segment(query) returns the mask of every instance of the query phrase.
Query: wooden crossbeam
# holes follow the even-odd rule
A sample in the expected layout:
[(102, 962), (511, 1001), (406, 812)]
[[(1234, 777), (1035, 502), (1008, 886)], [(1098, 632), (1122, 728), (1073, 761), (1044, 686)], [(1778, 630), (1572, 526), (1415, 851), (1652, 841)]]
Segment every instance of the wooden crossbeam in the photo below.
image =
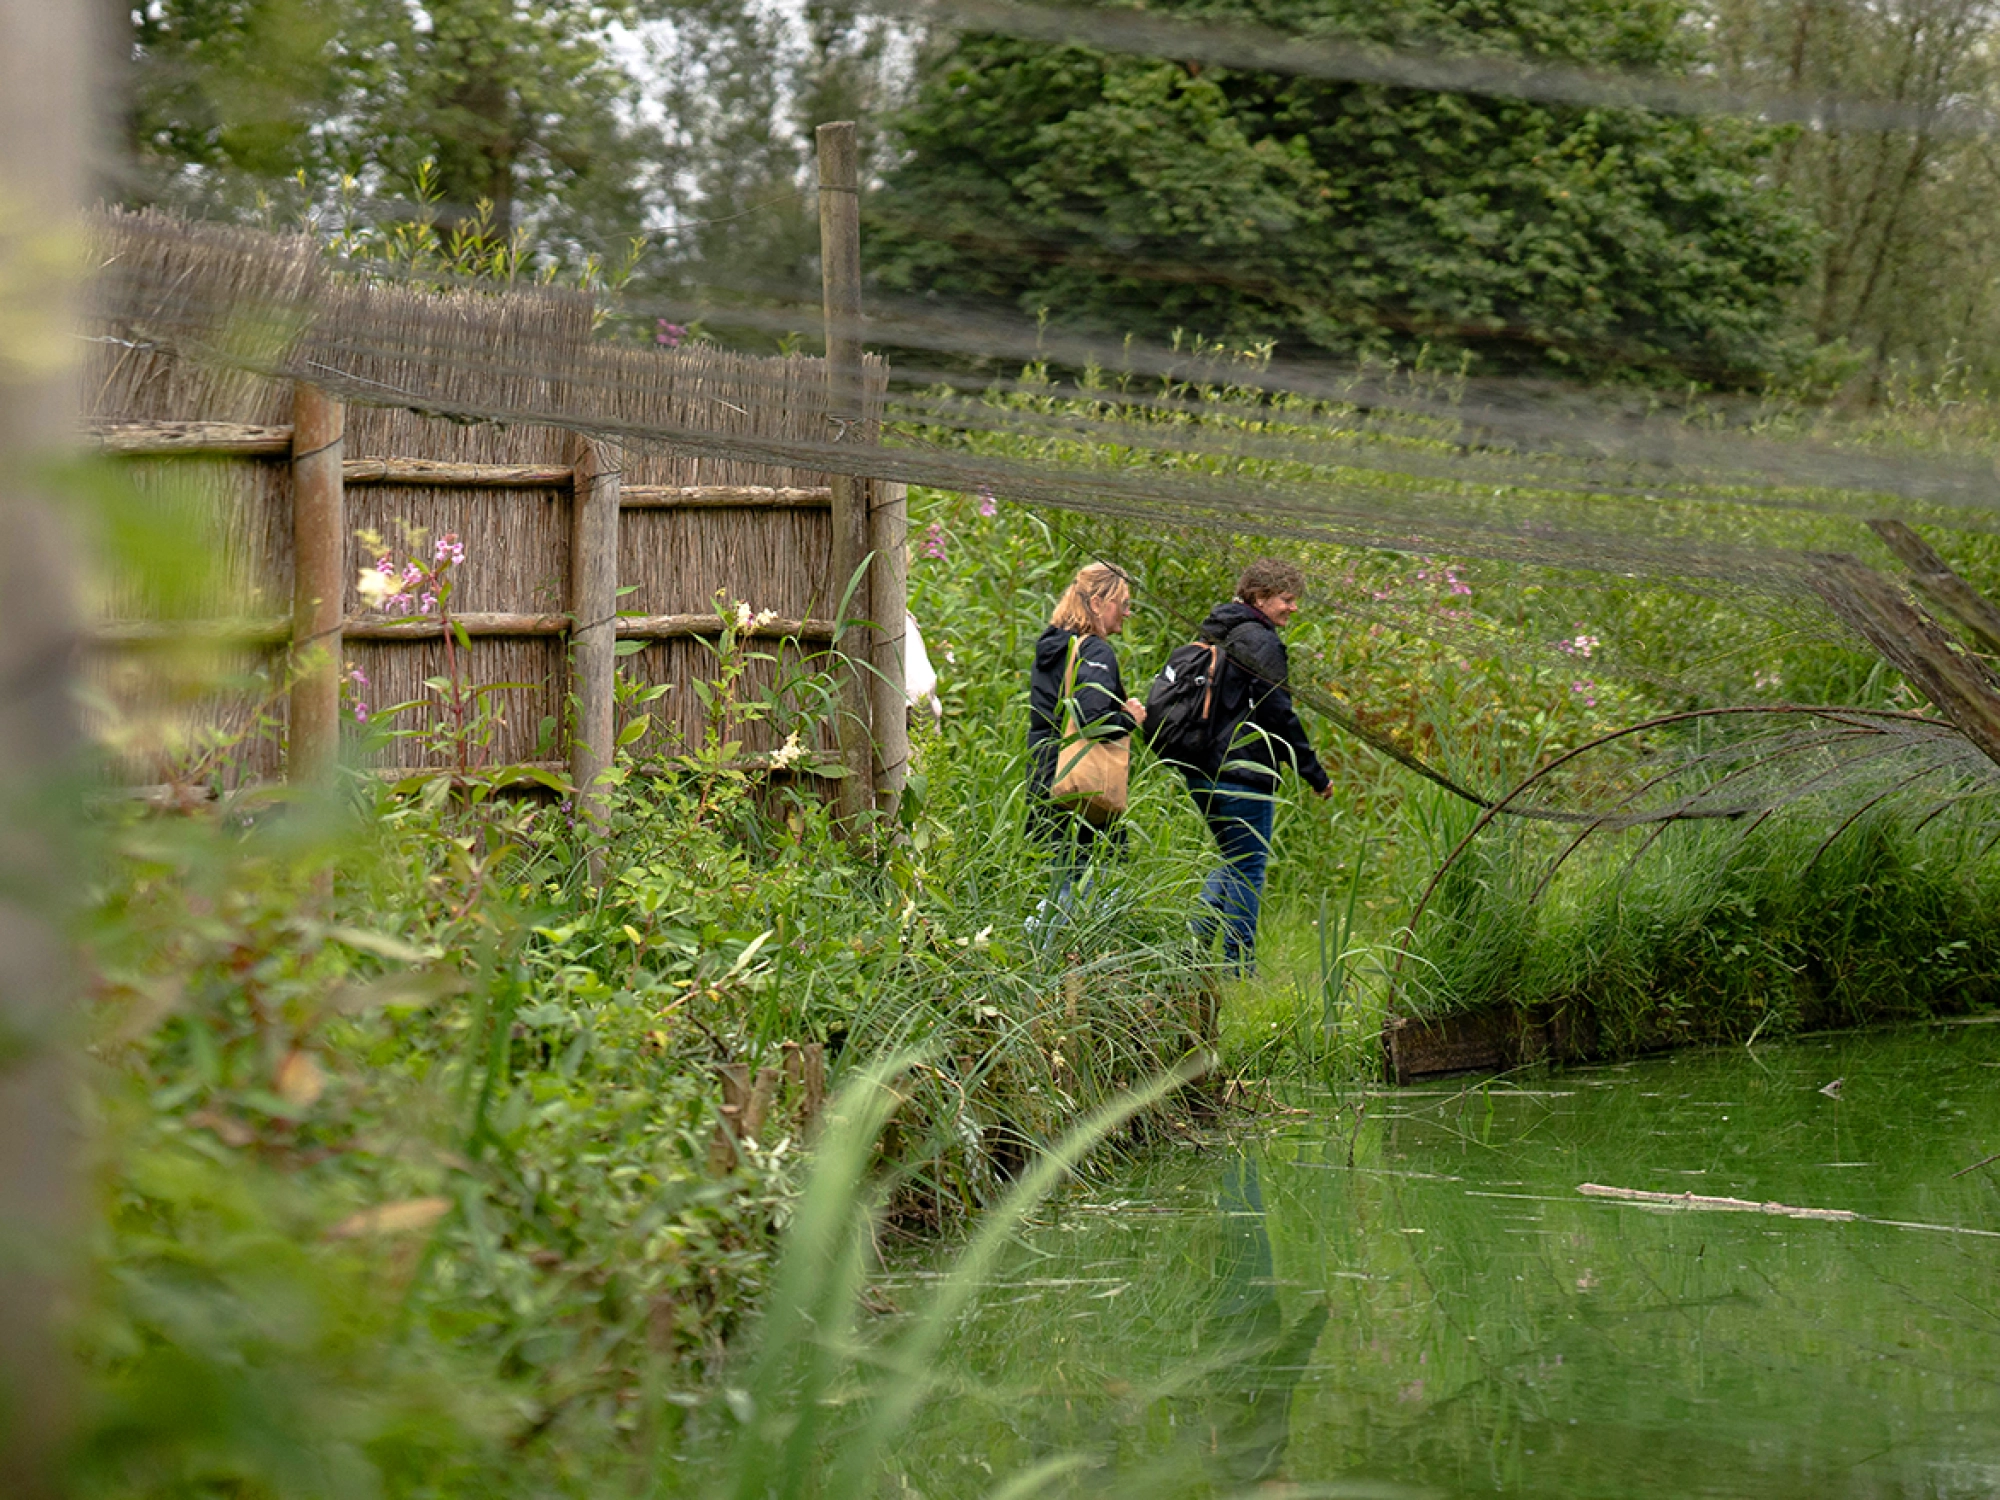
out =
[(376, 459), (350, 459), (342, 467), (347, 485), (417, 486), (498, 489), (566, 489), (574, 483), (574, 470), (568, 465), (522, 465), (463, 463), (392, 457)]
[(292, 620), (286, 616), (270, 616), (169, 620), (110, 619), (97, 621), (87, 629), (88, 638), (97, 645), (118, 646), (190, 643), (249, 647), (274, 646), (288, 643), (292, 635)]
[[(452, 622), (472, 638), (559, 636), (569, 629), (569, 616), (559, 613), (466, 612), (452, 614)], [(435, 618), (404, 620), (350, 618), (344, 632), (347, 640), (405, 640), (442, 639), (445, 625)]]
[[(293, 622), (280, 616), (176, 620), (102, 620), (90, 628), (90, 639), (101, 646), (125, 646), (197, 642), (223, 646), (276, 646), (290, 642)], [(561, 636), (571, 628), (568, 615), (543, 613), (469, 612), (451, 617), (472, 638), (524, 638)], [(656, 640), (720, 636), (723, 625), (713, 612), (619, 617), (614, 624), (618, 639)], [(445, 627), (436, 619), (398, 620), (350, 616), (343, 624), (342, 635), (345, 640), (407, 640), (442, 639)], [(833, 624), (829, 620), (772, 618), (739, 633), (746, 638), (824, 642), (833, 638)]]
[[(210, 421), (136, 421), (92, 423), (88, 435), (104, 453), (126, 457), (220, 456), (282, 457), (291, 455), (293, 428)], [(568, 465), (467, 463), (393, 456), (344, 459), (342, 479), (346, 486), (394, 486), (559, 491), (574, 486), (574, 469)], [(830, 486), (784, 487), (745, 485), (622, 485), (620, 509), (828, 509), (832, 504)]]
[(292, 426), (267, 426), (215, 421), (128, 421), (92, 423), (87, 435), (104, 453), (122, 456), (164, 456), (187, 455), (291, 457), (293, 432)]
[(623, 509), (737, 509), (830, 508), (832, 501), (831, 487), (691, 486), (633, 486), (624, 487), (621, 499)]
[[(713, 613), (625, 616), (618, 621), (617, 632), (620, 639), (660, 639), (719, 636), (722, 625)], [(833, 623), (829, 620), (773, 618), (739, 632), (740, 636), (762, 639), (794, 639), (804, 641), (830, 641), (834, 633)]]

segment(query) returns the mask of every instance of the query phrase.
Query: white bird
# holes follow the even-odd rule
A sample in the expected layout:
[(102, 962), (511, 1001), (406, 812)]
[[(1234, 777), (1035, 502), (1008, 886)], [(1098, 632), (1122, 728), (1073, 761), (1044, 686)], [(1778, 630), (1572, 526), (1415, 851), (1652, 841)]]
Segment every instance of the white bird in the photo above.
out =
[(943, 709), (936, 693), (937, 677), (925, 647), (920, 630), (913, 616), (906, 614), (905, 653), (905, 686), (906, 698), (912, 707), (923, 703), (929, 707), (935, 722), (941, 722)]

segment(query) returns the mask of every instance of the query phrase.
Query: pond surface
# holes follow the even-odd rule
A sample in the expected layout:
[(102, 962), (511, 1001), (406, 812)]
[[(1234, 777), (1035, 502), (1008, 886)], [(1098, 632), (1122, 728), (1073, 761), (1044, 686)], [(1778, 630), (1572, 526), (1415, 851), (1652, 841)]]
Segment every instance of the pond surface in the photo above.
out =
[[(947, 1385), (897, 1456), (903, 1486), (929, 1496), (981, 1495), (1039, 1462), (1057, 1470), (1037, 1494), (1227, 1494), (1847, 1497), (2000, 1495), (2000, 1162), (1961, 1172), (2000, 1148), (2000, 1026), (1972, 1023), (1656, 1059), (1615, 1067), (1348, 1096), (1235, 1141), (1158, 1152), (1113, 1196), (1099, 1188), (1047, 1207), (948, 1354)], [(1680, 1210), (1579, 1194), (1581, 1184), (1851, 1211), (1855, 1220)], [(917, 1269), (889, 1281), (895, 1296), (920, 1295)]]

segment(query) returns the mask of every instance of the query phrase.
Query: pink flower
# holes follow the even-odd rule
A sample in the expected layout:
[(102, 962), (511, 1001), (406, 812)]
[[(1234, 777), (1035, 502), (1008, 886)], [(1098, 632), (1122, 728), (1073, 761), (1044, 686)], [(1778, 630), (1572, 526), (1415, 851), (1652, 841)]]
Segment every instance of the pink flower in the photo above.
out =
[(945, 531), (940, 523), (934, 522), (927, 527), (919, 546), (920, 555), (930, 560), (945, 561), (947, 556), (947, 541)]
[(685, 338), (688, 332), (688, 327), (671, 322), (665, 318), (659, 318), (656, 322), (655, 343), (669, 349), (677, 348)]
[(465, 554), (463, 544), (456, 533), (446, 533), (436, 542), (434, 556), (435, 563), (441, 566), (448, 566), (463, 563)]
[(990, 518), (995, 515), (997, 508), (997, 500), (993, 491), (987, 487), (981, 487), (977, 493), (978, 497), (976, 507), (977, 514), (983, 518)]

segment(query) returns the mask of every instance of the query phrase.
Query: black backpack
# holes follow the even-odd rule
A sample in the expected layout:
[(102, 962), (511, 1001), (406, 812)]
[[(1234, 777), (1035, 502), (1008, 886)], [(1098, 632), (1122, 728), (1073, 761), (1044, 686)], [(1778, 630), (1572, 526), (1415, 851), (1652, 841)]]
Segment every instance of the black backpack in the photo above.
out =
[(1211, 779), (1217, 774), (1227, 747), (1221, 743), (1218, 720), (1223, 674), (1229, 670), (1225, 637), (1223, 641), (1197, 640), (1176, 648), (1152, 683), (1145, 700), (1146, 720), (1140, 735), (1158, 759), (1188, 774)]

